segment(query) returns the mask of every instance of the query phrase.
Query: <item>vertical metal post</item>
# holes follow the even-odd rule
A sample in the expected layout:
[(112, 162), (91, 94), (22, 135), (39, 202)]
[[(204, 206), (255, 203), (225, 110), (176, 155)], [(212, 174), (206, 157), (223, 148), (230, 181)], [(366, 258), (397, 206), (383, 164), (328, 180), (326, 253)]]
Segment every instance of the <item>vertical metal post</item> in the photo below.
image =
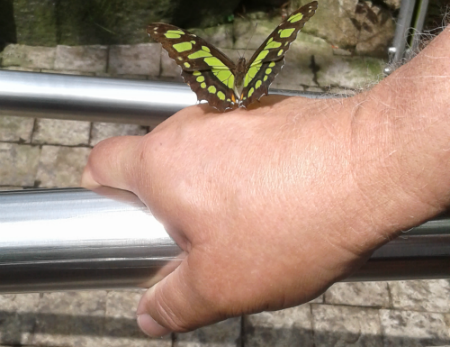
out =
[(400, 12), (397, 20), (397, 24), (395, 34), (392, 45), (389, 49), (388, 52), (390, 59), (389, 66), (384, 70), (386, 74), (390, 74), (399, 64), (403, 59), (405, 54), (406, 46), (407, 48), (408, 33), (410, 29), (416, 3), (416, 0), (402, 0), (401, 3)]

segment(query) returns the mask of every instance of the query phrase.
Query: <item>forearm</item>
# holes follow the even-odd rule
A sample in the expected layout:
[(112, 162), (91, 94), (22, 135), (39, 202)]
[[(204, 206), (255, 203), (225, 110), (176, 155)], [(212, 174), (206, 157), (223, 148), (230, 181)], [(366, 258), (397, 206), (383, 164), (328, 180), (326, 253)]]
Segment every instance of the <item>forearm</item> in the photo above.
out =
[(371, 210), (371, 222), (375, 225), (383, 225), (387, 237), (396, 231), (407, 228), (424, 220), (446, 207), (450, 200), (450, 30), (449, 27), (440, 35), (413, 60), (396, 71), (371, 90), (357, 97), (359, 105), (352, 119), (352, 154), (355, 166), (353, 171), (367, 200)]

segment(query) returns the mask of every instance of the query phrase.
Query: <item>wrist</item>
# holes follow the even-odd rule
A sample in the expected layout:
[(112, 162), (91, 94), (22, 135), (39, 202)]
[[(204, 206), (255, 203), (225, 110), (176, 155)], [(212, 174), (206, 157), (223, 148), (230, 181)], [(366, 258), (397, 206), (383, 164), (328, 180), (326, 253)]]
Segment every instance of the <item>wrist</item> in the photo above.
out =
[(356, 97), (357, 109), (352, 120), (352, 137), (351, 142), (355, 179), (369, 208), (369, 218), (372, 224), (381, 226), (382, 234), (387, 238), (399, 231), (407, 229), (426, 220), (444, 209), (450, 201), (450, 154), (448, 150), (450, 142), (450, 101), (448, 97), (450, 90), (450, 31), (448, 28), (413, 60), (395, 72), (371, 90)]

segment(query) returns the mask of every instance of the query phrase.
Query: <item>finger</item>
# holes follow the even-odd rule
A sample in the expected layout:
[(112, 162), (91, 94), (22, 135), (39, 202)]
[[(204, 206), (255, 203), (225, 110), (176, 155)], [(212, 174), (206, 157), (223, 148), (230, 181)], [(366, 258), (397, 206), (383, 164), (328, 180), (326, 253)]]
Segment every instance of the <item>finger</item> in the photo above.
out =
[[(145, 308), (138, 308), (137, 313), (137, 323), (140, 329), (146, 334), (151, 337), (161, 337), (166, 335), (172, 332), (172, 330), (161, 325), (147, 312), (146, 313)], [(146, 300), (146, 297), (151, 295), (150, 292), (153, 292), (156, 288), (158, 284), (154, 285), (156, 286), (151, 287), (143, 297), (140, 301)], [(139, 307), (142, 305), (146, 306), (148, 304), (141, 304), (140, 302)]]
[(80, 186), (92, 190), (100, 186), (102, 186), (97, 182), (96, 182), (94, 178), (92, 176), (89, 166), (86, 166), (83, 171), (83, 174), (82, 174)]
[(162, 336), (173, 331), (180, 332), (190, 331), (194, 329), (226, 318), (219, 310), (214, 308), (218, 306), (211, 304), (205, 291), (195, 285), (195, 283), (205, 283), (205, 281), (199, 281), (198, 277), (199, 271), (190, 271), (188, 259), (193, 254), (191, 253), (181, 264), (177, 269), (147, 291), (142, 297), (137, 310), (137, 322), (142, 331), (148, 335), (154, 337)]
[(107, 139), (101, 142), (93, 148), (82, 176), (81, 183), (82, 186), (91, 189), (100, 186), (108, 186), (132, 191), (135, 180), (135, 174), (137, 170), (136, 154), (138, 153), (142, 141), (142, 137), (136, 136), (125, 136)]

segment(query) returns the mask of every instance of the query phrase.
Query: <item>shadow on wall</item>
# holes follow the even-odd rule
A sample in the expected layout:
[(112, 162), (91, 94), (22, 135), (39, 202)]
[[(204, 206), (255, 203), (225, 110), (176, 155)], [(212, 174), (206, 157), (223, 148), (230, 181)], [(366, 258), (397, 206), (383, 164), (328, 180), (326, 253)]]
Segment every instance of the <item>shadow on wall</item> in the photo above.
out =
[[(216, 24), (222, 18), (232, 14), (240, 0), (232, 0), (225, 2), (212, 2), (208, 0), (166, 0), (162, 1), (136, 0), (103, 0), (83, 1), (61, 0), (30, 1), (24, 0), (0, 0), (0, 23), (15, 23), (17, 35), (17, 43), (27, 45), (53, 47), (57, 45), (86, 45), (137, 44), (149, 41), (146, 29), (148, 24), (158, 21), (164, 21), (181, 24), (191, 23), (192, 25), (199, 26), (204, 22), (209, 25)], [(10, 13), (10, 18), (6, 21), (2, 18), (6, 13)], [(3, 7), (8, 5), (8, 11), (4, 11)], [(14, 20), (12, 16), (12, 8), (14, 8)], [(0, 36), (2, 30), (0, 25)]]
[(0, 3), (0, 51), (2, 51), (6, 45), (17, 42), (16, 29), (14, 21), (13, 0), (2, 0)]
[[(6, 311), (0, 311), (0, 345), (14, 345), (22, 343), (22, 335), (42, 334), (59, 336), (63, 335), (75, 338), (80, 336), (91, 337), (99, 337), (148, 339), (138, 328), (134, 319), (105, 317), (23, 312), (18, 313)], [(394, 346), (443, 345), (449, 344), (450, 340), (437, 338), (423, 339), (406, 336), (386, 336), (356, 333), (345, 331), (314, 331), (294, 327), (288, 328), (253, 327), (247, 325), (244, 320), (243, 341), (236, 340), (236, 346), (246, 345), (259, 346), (265, 346), (271, 343), (277, 346), (277, 341), (282, 345), (297, 345), (299, 341), (303, 347), (344, 345), (381, 346), (388, 344)], [(192, 336), (192, 341), (207, 343), (223, 343), (223, 334), (204, 334), (200, 332)]]

